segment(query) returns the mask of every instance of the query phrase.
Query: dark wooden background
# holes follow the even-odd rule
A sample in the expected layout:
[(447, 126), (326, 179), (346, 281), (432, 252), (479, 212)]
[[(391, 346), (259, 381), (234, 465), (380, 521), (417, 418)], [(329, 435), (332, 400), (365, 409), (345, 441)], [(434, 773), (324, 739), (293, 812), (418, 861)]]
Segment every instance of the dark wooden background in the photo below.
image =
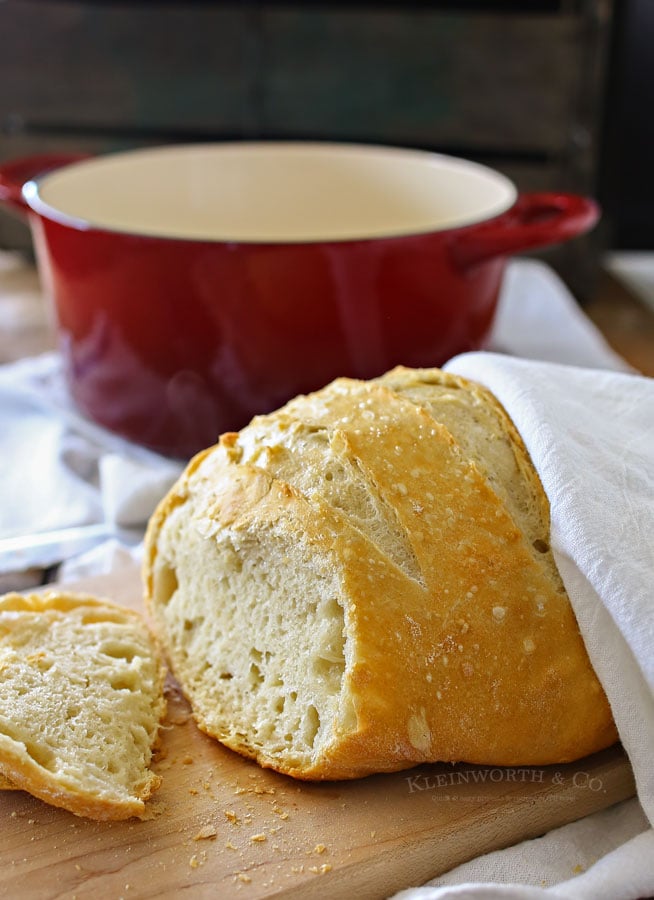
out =
[[(7, 0), (0, 4), (0, 160), (48, 150), (114, 151), (132, 147), (178, 141), (288, 138), (379, 142), (431, 148), (484, 162), (510, 175), (521, 190), (568, 190), (595, 194), (613, 0), (541, 0), (434, 3), (150, 2), (84, 2), (77, 0)], [(550, 255), (552, 263), (584, 294), (602, 238), (601, 228), (591, 239), (575, 241)], [(6, 214), (0, 214), (0, 247), (29, 248), (29, 237), (24, 226)]]

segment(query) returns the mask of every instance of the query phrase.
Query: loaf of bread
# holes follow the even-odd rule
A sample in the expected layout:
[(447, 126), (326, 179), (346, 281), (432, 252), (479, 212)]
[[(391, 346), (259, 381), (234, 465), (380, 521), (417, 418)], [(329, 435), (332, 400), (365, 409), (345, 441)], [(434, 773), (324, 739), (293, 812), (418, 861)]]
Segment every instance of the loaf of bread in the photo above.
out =
[(161, 781), (149, 768), (165, 704), (163, 689), (165, 670), (159, 648), (141, 616), (121, 607), (86, 596), (53, 592), (43, 595), (8, 594), (0, 598), (0, 787), (26, 790), (38, 798), (82, 816), (101, 820), (122, 819), (143, 814), (145, 801)]
[(372, 383), (341, 378), (315, 394), (299, 397), (275, 413), (256, 418), (239, 433), (223, 434), (218, 445), (197, 455), (152, 517), (146, 538), (144, 570), (147, 602), (173, 670), (189, 699), (200, 728), (234, 750), (282, 772), (302, 779), (339, 779), (404, 768), (431, 760), (506, 765), (565, 763), (610, 745), (618, 738), (605, 695), (591, 667), (571, 606), (549, 548), (549, 504), (523, 443), (506, 412), (486, 389), (442, 371), (396, 369)]

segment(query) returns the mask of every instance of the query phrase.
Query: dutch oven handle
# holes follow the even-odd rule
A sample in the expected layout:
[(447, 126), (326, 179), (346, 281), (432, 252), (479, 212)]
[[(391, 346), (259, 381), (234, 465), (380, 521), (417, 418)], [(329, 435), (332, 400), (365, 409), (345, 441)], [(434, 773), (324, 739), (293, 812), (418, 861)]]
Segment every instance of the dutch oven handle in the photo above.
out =
[(594, 200), (578, 195), (563, 193), (524, 193), (519, 196), (515, 204), (505, 213), (491, 220), (462, 230), (454, 239), (454, 253), (458, 264), (465, 267), (532, 248), (541, 247), (565, 241), (589, 231), (599, 219), (600, 209)]
[(27, 214), (29, 208), (24, 199), (22, 192), (23, 186), (28, 182), (46, 173), (78, 161), (89, 158), (91, 154), (75, 153), (43, 153), (15, 159), (0, 163), (0, 203), (23, 217)]

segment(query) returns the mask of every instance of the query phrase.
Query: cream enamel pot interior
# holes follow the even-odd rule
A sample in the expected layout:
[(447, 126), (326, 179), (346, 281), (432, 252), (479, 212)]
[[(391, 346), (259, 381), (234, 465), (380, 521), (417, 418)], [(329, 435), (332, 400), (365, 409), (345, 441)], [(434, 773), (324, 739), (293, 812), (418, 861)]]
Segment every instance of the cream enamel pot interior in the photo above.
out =
[(32, 157), (0, 165), (0, 200), (29, 217), (42, 281), (53, 304), (70, 392), (81, 411), (107, 428), (162, 453), (184, 458), (215, 441), (221, 432), (240, 428), (255, 414), (273, 409), (295, 394), (316, 389), (340, 374), (369, 379), (395, 365), (437, 366), (456, 353), (484, 346), (491, 325), (508, 254), (565, 240), (591, 228), (599, 213), (592, 200), (569, 194), (522, 194), (499, 172), (467, 161), (419, 150), (346, 144), (261, 142), (170, 146), (89, 158), (53, 156)]

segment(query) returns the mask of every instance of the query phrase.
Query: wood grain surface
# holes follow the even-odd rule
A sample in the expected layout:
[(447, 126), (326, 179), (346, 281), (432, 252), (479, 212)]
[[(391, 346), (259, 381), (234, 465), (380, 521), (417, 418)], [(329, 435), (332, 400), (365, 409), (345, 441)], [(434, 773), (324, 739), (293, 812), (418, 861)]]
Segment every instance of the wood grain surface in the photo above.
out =
[[(95, 823), (51, 807), (21, 792), (0, 793), (0, 897), (25, 900), (53, 898), (250, 898), (275, 897), (312, 898), (384, 898), (404, 887), (418, 884), (474, 856), (538, 835), (633, 795), (634, 787), (630, 766), (619, 746), (567, 766), (508, 768), (437, 764), (351, 782), (313, 784), (296, 782), (243, 759), (199, 732), (174, 681), (168, 684), (169, 709), (155, 768), (163, 777), (162, 787), (149, 803), (146, 819), (115, 823)], [(76, 589), (87, 590), (140, 609), (139, 572), (131, 570), (78, 583)]]

